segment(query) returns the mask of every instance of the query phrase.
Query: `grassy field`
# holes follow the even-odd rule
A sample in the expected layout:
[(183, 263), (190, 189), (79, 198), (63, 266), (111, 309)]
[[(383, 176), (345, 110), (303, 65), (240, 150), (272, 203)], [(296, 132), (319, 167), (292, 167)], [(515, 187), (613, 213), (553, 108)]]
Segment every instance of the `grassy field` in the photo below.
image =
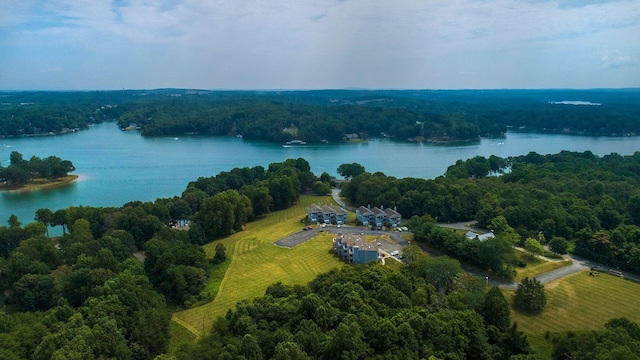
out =
[(517, 274), (515, 282), (519, 282), (526, 277), (534, 277), (537, 275), (545, 273), (571, 264), (571, 261), (551, 261), (531, 256), (523, 251), (516, 249), (515, 254), (519, 260), (527, 264), (527, 266), (523, 268), (516, 268)]
[[(604, 325), (610, 318), (625, 317), (634, 322), (640, 322), (640, 296), (640, 284), (626, 280), (604, 273), (597, 277), (588, 276), (588, 270), (567, 277), (551, 283), (545, 286), (548, 301), (545, 309), (542, 314), (534, 316), (528, 316), (517, 313), (513, 313), (514, 320), (518, 322), (520, 329), (528, 333), (535, 333), (573, 331), (597, 329), (602, 329)], [(514, 292), (508, 292), (509, 299)]]
[[(285, 210), (272, 213), (262, 219), (249, 223), (244, 230), (220, 241), (226, 246), (231, 261), (223, 279), (214, 281), (207, 287), (207, 291), (214, 291), (218, 287), (217, 295), (214, 301), (204, 305), (175, 313), (172, 319), (198, 336), (208, 332), (213, 322), (217, 317), (222, 316), (240, 300), (262, 296), (269, 285), (279, 281), (285, 284), (305, 284), (321, 273), (344, 264), (330, 253), (333, 235), (322, 234), (291, 249), (277, 247), (273, 243), (283, 237), (301, 230), (302, 226), (301, 220), (306, 216), (306, 209), (311, 203), (332, 204), (332, 197), (302, 196), (297, 205)], [(217, 241), (203, 246), (209, 258), (213, 256)]]
[(196, 335), (194, 334), (186, 328), (174, 321), (171, 321), (169, 326), (170, 338), (169, 344), (167, 345), (166, 354), (174, 354), (181, 344), (186, 343), (191, 344), (196, 340)]
[[(552, 334), (561, 332), (603, 329), (606, 322), (612, 318), (625, 317), (634, 322), (640, 322), (640, 297), (640, 284), (626, 280), (604, 273), (597, 277), (589, 276), (588, 270), (566, 277), (546, 285), (547, 303), (545, 310), (540, 315), (530, 316), (516, 312), (512, 312), (513, 321), (517, 322), (520, 330), (528, 334), (533, 346), (539, 354), (541, 359), (550, 358), (552, 343), (543, 337), (548, 330)], [(514, 291), (504, 291), (506, 297), (511, 301)]]

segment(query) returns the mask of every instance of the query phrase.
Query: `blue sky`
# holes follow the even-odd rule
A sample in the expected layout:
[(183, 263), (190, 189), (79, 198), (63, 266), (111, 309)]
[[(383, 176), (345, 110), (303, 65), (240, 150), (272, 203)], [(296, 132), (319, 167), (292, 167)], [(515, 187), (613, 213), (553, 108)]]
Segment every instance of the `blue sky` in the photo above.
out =
[(319, 1), (291, 0), (145, 0), (2, 0), (0, 4), (0, 89), (21, 90), (84, 90), (161, 88), (166, 87), (211, 89), (318, 89), (335, 88), (408, 89), (566, 88), (599, 88), (640, 87), (640, 2), (636, 0), (366, 0)]

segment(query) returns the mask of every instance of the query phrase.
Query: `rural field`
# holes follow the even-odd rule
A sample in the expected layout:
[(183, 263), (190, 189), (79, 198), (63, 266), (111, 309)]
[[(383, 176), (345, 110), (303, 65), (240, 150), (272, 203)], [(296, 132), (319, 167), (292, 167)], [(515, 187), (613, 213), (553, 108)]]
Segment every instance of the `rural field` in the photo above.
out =
[(330, 253), (333, 235), (329, 234), (322, 234), (291, 249), (282, 248), (272, 244), (277, 240), (302, 229), (301, 221), (306, 215), (306, 209), (311, 203), (335, 204), (331, 196), (301, 196), (298, 204), (288, 209), (271, 213), (267, 217), (247, 224), (244, 230), (227, 238), (203, 245), (208, 257), (212, 257), (218, 242), (223, 242), (231, 261), (222, 280), (214, 280), (206, 289), (212, 293), (218, 293), (212, 302), (173, 314), (173, 320), (180, 324), (199, 336), (208, 332), (213, 322), (217, 317), (222, 316), (240, 300), (262, 296), (268, 286), (276, 282), (290, 285), (307, 283), (319, 274), (344, 264)]
[[(545, 340), (545, 335), (547, 331), (552, 334), (570, 331), (578, 331), (603, 329), (606, 322), (613, 318), (624, 317), (639, 324), (640, 320), (640, 297), (640, 284), (604, 273), (596, 277), (589, 276), (589, 271), (587, 270), (563, 278), (546, 285), (547, 303), (544, 311), (538, 315), (530, 316), (517, 312), (512, 312), (512, 320), (518, 323), (518, 329), (526, 333), (541, 359), (550, 358), (552, 349), (551, 337)], [(514, 291), (504, 291), (506, 297), (511, 301)]]

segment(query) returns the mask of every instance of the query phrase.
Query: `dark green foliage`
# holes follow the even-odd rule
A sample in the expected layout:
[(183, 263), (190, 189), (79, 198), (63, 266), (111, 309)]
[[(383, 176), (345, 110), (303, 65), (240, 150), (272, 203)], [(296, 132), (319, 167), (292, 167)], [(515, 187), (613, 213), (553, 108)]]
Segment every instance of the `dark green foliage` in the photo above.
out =
[(357, 176), (365, 172), (365, 168), (361, 165), (357, 163), (346, 164), (345, 162), (345, 164), (341, 164), (337, 169), (337, 173), (342, 176), (346, 179), (348, 180)]
[(26, 311), (46, 310), (52, 306), (54, 302), (55, 291), (53, 278), (49, 275), (26, 274), (13, 284), (13, 297), (12, 302), (16, 304), (21, 310)]
[(437, 291), (445, 293), (449, 293), (455, 289), (458, 276), (463, 272), (459, 261), (451, 258), (445, 255), (431, 258), (426, 262), (418, 272), (422, 274), (426, 281), (434, 286)]
[(190, 304), (196, 300), (206, 285), (207, 275), (206, 275), (209, 265), (204, 252), (200, 246), (194, 245), (180, 239), (175, 231), (166, 230), (145, 244), (145, 260), (144, 267), (151, 283), (176, 304)]
[(553, 354), (554, 358), (589, 359), (627, 359), (629, 360), (640, 359), (640, 327), (635, 323), (631, 322), (625, 318), (611, 319), (605, 326), (605, 330), (583, 332), (570, 336), (568, 334), (554, 340), (555, 344)]
[(515, 275), (513, 268), (516, 260), (512, 243), (506, 238), (500, 235), (481, 242), (475, 239), (469, 239), (462, 235), (451, 230), (437, 226), (432, 219), (415, 217), (410, 220), (410, 226), (414, 235), (414, 239), (419, 242), (424, 242), (448, 255), (464, 261), (469, 262), (490, 270), (495, 274), (506, 279), (512, 279)]
[(215, 252), (212, 261), (215, 264), (219, 264), (225, 261), (226, 257), (226, 250), (225, 246), (221, 243), (218, 243), (215, 248)]
[(561, 237), (553, 237), (549, 243), (549, 249), (555, 253), (562, 255), (567, 253), (569, 244), (567, 240), (565, 238)]
[(15, 151), (11, 153), (11, 162), (9, 166), (5, 168), (0, 164), (0, 182), (5, 181), (8, 186), (20, 186), (25, 184), (34, 178), (40, 178), (55, 179), (66, 176), (70, 172), (75, 171), (75, 168), (71, 162), (67, 160), (63, 160), (55, 156), (51, 156), (44, 159), (33, 156), (29, 161), (23, 160), (22, 155)]
[(518, 286), (514, 296), (514, 303), (515, 307), (523, 311), (535, 314), (543, 311), (547, 301), (544, 286), (535, 278), (525, 277)]
[[(529, 352), (527, 340), (518, 332), (510, 333), (508, 325), (503, 331), (493, 326), (486, 326), (479, 314), (460, 303), (449, 304), (444, 294), (432, 291), (426, 303), (416, 303), (409, 297), (427, 286), (423, 279), (404, 272), (398, 273), (376, 264), (347, 267), (320, 275), (306, 287), (277, 284), (270, 286), (264, 297), (239, 302), (234, 311), (229, 311), (224, 320), (217, 321), (211, 334), (178, 355), (179, 359), (210, 357), (216, 359), (225, 358), (227, 352), (255, 358), (300, 359), (362, 359), (366, 358), (415, 359), (430, 357), (460, 359), (507, 359), (512, 355)], [(489, 332), (496, 333), (495, 339), (490, 339)], [(453, 293), (470, 291), (459, 288)], [(234, 344), (234, 348), (230, 349), (224, 344)]]
[(327, 195), (331, 193), (331, 188), (329, 182), (317, 181), (313, 183), (313, 190), (316, 195)]
[(299, 158), (270, 164), (267, 171), (259, 166), (252, 168), (236, 168), (228, 172), (223, 172), (214, 177), (206, 178), (200, 178), (196, 181), (189, 184), (182, 197), (193, 211), (190, 235), (193, 243), (203, 244), (217, 238), (227, 236), (242, 229), (247, 222), (265, 214), (270, 210), (284, 209), (295, 203), (303, 190), (309, 188), (313, 185), (314, 177), (310, 170), (310, 165), (306, 160)]
[[(587, 151), (582, 153), (564, 151), (553, 155), (542, 155), (535, 153), (504, 159), (492, 157), (488, 159), (477, 158), (459, 162), (451, 167), (445, 176), (430, 180), (409, 178), (398, 179), (379, 173), (364, 173), (343, 184), (341, 194), (353, 205), (383, 204), (387, 207), (396, 206), (405, 219), (415, 216), (427, 216), (440, 222), (478, 220), (479, 224), (514, 244), (528, 238), (539, 240), (550, 239), (561, 254), (570, 248), (569, 243), (561, 242), (560, 237), (575, 243), (575, 254), (623, 269), (640, 271), (640, 239), (637, 222), (640, 198), (637, 194), (640, 186), (640, 152), (629, 156), (613, 154), (599, 157)], [(446, 249), (446, 253), (461, 260), (474, 261), (474, 245), (450, 240), (445, 236), (425, 236), (432, 231), (428, 229), (416, 238), (440, 249)], [(507, 278), (511, 276), (511, 269), (492, 266), (484, 258), (485, 266)], [(472, 175), (468, 170), (479, 163), (488, 164)], [(482, 176), (499, 173), (507, 169), (499, 176)], [(507, 265), (512, 261), (505, 258)]]
[[(36, 134), (58, 133), (65, 129), (86, 128), (88, 123), (116, 120), (121, 128), (131, 125), (140, 126), (144, 135), (152, 136), (196, 133), (210, 135), (232, 135), (241, 134), (248, 139), (259, 139), (282, 142), (296, 138), (317, 142), (324, 140), (335, 142), (343, 140), (346, 134), (357, 133), (364, 137), (384, 135), (398, 139), (419, 138), (443, 140), (476, 139), (480, 136), (502, 136), (507, 130), (507, 126), (524, 127), (533, 131), (555, 132), (568, 131), (575, 133), (598, 135), (622, 135), (628, 133), (640, 133), (637, 117), (640, 112), (637, 93), (632, 90), (607, 90), (481, 91), (402, 91), (380, 90), (374, 91), (336, 90), (268, 92), (199, 91), (195, 94), (179, 89), (146, 90), (143, 98), (138, 91), (69, 92), (3, 92), (4, 105), (0, 109), (0, 135), (17, 136)], [(547, 103), (550, 98), (578, 98), (603, 103), (596, 107), (567, 106)], [(181, 97), (168, 97), (178, 92)]]
[(511, 325), (510, 308), (508, 302), (498, 287), (493, 286), (489, 289), (484, 298), (480, 312), (487, 324), (495, 326), (502, 331), (506, 331)]

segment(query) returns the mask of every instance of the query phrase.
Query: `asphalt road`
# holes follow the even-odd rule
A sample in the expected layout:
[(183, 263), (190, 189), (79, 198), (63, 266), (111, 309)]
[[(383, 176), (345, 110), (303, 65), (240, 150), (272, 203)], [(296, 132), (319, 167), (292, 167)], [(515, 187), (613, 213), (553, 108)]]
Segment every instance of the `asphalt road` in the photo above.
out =
[(335, 201), (342, 207), (347, 210), (356, 211), (356, 208), (352, 206), (346, 204), (339, 195), (341, 189), (337, 188), (333, 188), (332, 191), (332, 196), (334, 200)]
[[(569, 255), (565, 255), (563, 260), (568, 260), (572, 262), (571, 265), (550, 271), (536, 276), (536, 279), (543, 284), (547, 284), (564, 277), (578, 272), (592, 268), (599, 268), (606, 272), (609, 267), (596, 262)], [(487, 230), (472, 228), (470, 225), (476, 222), (472, 220), (470, 221), (455, 223), (439, 223), (438, 225), (444, 227), (477, 232), (483, 232)], [(489, 284), (491, 285), (498, 286), (505, 289), (513, 290), (517, 289), (517, 283), (508, 283), (489, 278)], [(640, 283), (640, 277), (639, 275), (627, 272), (623, 272), (624, 277)], [(467, 270), (465, 269), (465, 271), (474, 272)]]

